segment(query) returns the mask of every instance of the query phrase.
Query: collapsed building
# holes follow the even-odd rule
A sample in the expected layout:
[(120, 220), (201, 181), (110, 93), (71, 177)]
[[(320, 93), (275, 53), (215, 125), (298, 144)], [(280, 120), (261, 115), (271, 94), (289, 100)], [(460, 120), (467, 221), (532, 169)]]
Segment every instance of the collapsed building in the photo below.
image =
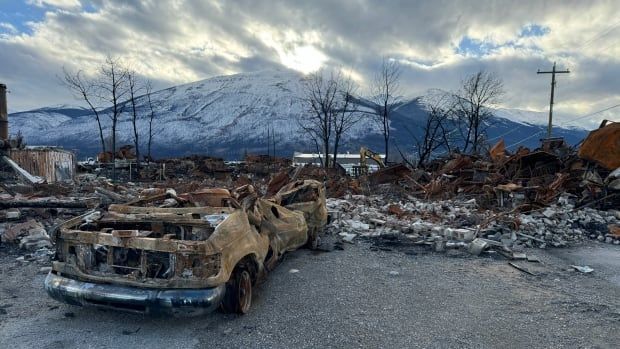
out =
[(27, 146), (22, 149), (13, 148), (8, 150), (8, 157), (14, 161), (23, 169), (32, 175), (40, 177), (48, 183), (52, 183), (66, 181), (72, 181), (76, 173), (76, 158), (74, 152), (65, 150), (57, 147), (35, 146)]
[(385, 246), (427, 246), (439, 252), (448, 249), (464, 249), (475, 255), (490, 252), (500, 254), (510, 260), (528, 258), (523, 249), (568, 246), (586, 239), (591, 239), (610, 244), (620, 245), (620, 143), (619, 123), (604, 122), (599, 129), (592, 131), (578, 150), (569, 146), (560, 138), (541, 140), (541, 146), (534, 150), (521, 147), (513, 153), (506, 151), (503, 140), (494, 145), (486, 155), (455, 154), (432, 161), (427, 167), (414, 169), (405, 168), (389, 176), (370, 174), (366, 180), (374, 178), (375, 185), (364, 191), (364, 195), (346, 195), (328, 200), (328, 208), (339, 213), (339, 217), (329, 229), (349, 240), (358, 237), (375, 241)]
[(76, 173), (76, 159), (74, 153), (58, 147), (50, 147), (44, 146), (36, 147), (24, 145), (23, 139), (20, 136), (12, 140), (9, 135), (9, 127), (8, 112), (6, 92), (7, 88), (5, 84), (0, 84), (0, 163), (0, 177), (4, 182), (20, 178), (31, 184), (52, 183), (66, 181), (73, 181)]

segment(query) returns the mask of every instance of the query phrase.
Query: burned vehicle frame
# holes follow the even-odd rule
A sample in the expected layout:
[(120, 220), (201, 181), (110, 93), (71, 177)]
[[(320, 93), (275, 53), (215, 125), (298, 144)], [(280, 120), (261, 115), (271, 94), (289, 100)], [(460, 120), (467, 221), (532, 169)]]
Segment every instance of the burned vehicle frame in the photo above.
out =
[(225, 189), (203, 191), (193, 196), (203, 206), (166, 208), (145, 206), (149, 200), (123, 205), (110, 205), (107, 211), (93, 211), (63, 223), (54, 232), (56, 252), (51, 271), (45, 281), (45, 289), (52, 298), (74, 305), (102, 307), (142, 313), (180, 315), (198, 315), (211, 311), (220, 306), (228, 312), (246, 313), (251, 305), (253, 286), (275, 266), (285, 252), (294, 250), (304, 245), (313, 246), (327, 221), (324, 186), (319, 181), (307, 180), (291, 182), (270, 199), (259, 198), (253, 187), (248, 185), (237, 189), (231, 194)]

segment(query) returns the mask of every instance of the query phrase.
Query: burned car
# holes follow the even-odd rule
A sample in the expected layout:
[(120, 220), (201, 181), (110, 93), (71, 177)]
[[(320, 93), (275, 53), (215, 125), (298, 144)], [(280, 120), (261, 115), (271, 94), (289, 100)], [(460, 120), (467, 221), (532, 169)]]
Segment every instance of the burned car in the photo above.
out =
[(304, 245), (313, 246), (327, 221), (324, 187), (319, 181), (307, 180), (291, 182), (270, 199), (259, 198), (251, 185), (239, 188), (231, 194), (225, 189), (210, 189), (170, 198), (168, 193), (156, 197), (169, 206), (171, 199), (199, 207), (156, 207), (147, 205), (155, 199), (141, 200), (123, 205), (110, 205), (107, 211), (93, 211), (65, 222), (54, 232), (56, 252), (51, 271), (45, 281), (46, 292), (54, 299), (74, 305), (103, 307), (143, 313), (160, 313), (176, 315), (198, 315), (220, 307), (229, 312), (246, 313), (251, 305), (253, 285), (275, 266), (285, 252), (294, 250)]

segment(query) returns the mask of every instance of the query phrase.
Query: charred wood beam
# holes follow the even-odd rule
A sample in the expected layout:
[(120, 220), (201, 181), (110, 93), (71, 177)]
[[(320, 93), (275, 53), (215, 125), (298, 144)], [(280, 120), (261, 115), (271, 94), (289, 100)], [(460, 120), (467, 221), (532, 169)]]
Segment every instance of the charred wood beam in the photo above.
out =
[(2, 183), (0, 183), (0, 188), (1, 188), (5, 191), (12, 196), (15, 196), (16, 194), (15, 192), (4, 184)]
[(129, 200), (125, 197), (119, 194), (109, 190), (100, 187), (96, 187), (98, 188), (95, 188), (95, 192), (100, 195), (111, 200), (112, 202), (116, 202), (120, 203), (128, 201)]
[(55, 201), (51, 200), (39, 201), (22, 201), (12, 200), (10, 201), (0, 201), (0, 209), (17, 208), (66, 208), (85, 209), (89, 208), (88, 201)]

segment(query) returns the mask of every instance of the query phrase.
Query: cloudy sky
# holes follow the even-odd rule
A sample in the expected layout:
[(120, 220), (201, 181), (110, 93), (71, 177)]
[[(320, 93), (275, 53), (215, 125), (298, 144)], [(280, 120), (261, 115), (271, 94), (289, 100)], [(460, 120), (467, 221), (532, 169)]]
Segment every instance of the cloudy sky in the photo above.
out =
[[(197, 0), (22, 0), (0, 0), (0, 81), (10, 86), (9, 108), (12, 112), (53, 105), (79, 103), (57, 82), (63, 67), (90, 71), (108, 54), (122, 58), (143, 76), (152, 79), (159, 88), (190, 82), (218, 75), (285, 67), (306, 73), (322, 67), (345, 67), (364, 88), (385, 56), (400, 61), (403, 69), (401, 94), (414, 98), (430, 88), (456, 89), (464, 76), (480, 69), (493, 71), (503, 78), (506, 91), (503, 107), (547, 111), (550, 75), (536, 75), (538, 69), (549, 70), (555, 60), (560, 68), (569, 68), (571, 73), (558, 76), (555, 110), (556, 117), (569, 120), (620, 104), (620, 1), (551, 1), (533, 0), (509, 1), (475, 0), (463, 1), (315, 0), (311, 1)], [(620, 119), (619, 108), (573, 121), (586, 127), (598, 124), (602, 118)]]

